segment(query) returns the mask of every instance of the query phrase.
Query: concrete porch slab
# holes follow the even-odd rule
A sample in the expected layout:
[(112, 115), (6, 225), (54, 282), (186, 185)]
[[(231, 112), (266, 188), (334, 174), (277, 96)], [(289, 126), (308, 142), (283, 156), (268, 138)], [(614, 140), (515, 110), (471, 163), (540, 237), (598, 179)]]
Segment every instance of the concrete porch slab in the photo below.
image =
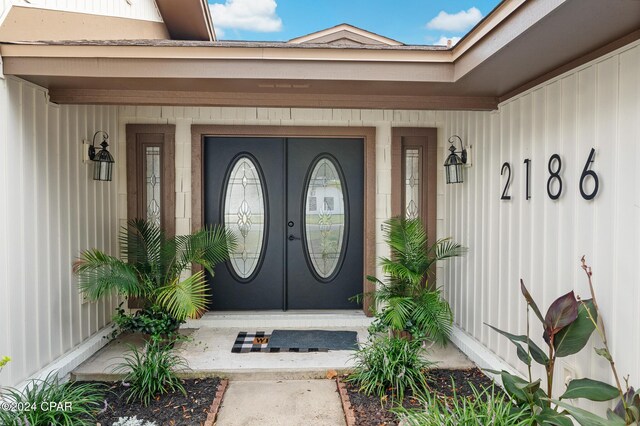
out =
[(224, 328), (305, 328), (320, 327), (324, 328), (333, 327), (368, 327), (374, 319), (366, 316), (362, 310), (307, 310), (301, 311), (291, 310), (286, 312), (280, 311), (242, 311), (208, 312), (200, 319), (188, 319), (185, 328), (199, 328), (203, 327)]
[[(272, 332), (272, 328), (263, 327), (255, 328), (216, 328), (204, 327), (194, 330), (183, 330), (184, 333), (190, 333), (190, 339), (177, 345), (176, 349), (187, 361), (191, 370), (180, 375), (184, 377), (223, 377), (233, 380), (303, 380), (325, 378), (328, 370), (334, 370), (339, 373), (348, 371), (354, 366), (353, 351), (338, 351), (303, 353), (232, 353), (231, 349), (238, 333), (242, 331), (259, 331)], [(76, 380), (100, 380), (109, 381), (118, 380), (121, 376), (113, 374), (113, 367), (122, 360), (122, 356), (128, 349), (128, 344), (143, 345), (143, 339), (139, 336), (131, 335), (113, 341), (72, 372), (72, 378)], [(437, 363), (437, 368), (459, 369), (476, 367), (467, 357), (451, 343), (445, 348), (434, 346), (429, 348), (427, 357)], [(366, 342), (368, 335), (367, 327), (332, 328), (324, 327), (324, 329), (358, 331), (358, 340), (361, 344)]]

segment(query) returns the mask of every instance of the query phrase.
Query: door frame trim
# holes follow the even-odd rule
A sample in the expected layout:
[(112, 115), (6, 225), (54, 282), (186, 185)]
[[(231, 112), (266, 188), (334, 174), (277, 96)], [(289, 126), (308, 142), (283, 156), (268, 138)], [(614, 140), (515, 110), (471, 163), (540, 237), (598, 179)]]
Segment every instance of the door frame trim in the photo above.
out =
[[(318, 126), (279, 126), (257, 125), (199, 125), (193, 124), (191, 128), (191, 182), (192, 186), (191, 203), (191, 223), (192, 231), (200, 230), (203, 225), (204, 209), (203, 199), (204, 195), (203, 174), (203, 142), (205, 137), (280, 137), (291, 138), (295, 137), (312, 138), (360, 138), (364, 140), (364, 228), (363, 263), (364, 267), (363, 276), (363, 294), (369, 294), (375, 289), (374, 285), (367, 280), (366, 276), (375, 274), (376, 255), (375, 250), (376, 231), (375, 226), (376, 166), (376, 127), (340, 127)], [(363, 301), (363, 310), (368, 317), (373, 315), (372, 309), (373, 305), (371, 297), (365, 297)]]

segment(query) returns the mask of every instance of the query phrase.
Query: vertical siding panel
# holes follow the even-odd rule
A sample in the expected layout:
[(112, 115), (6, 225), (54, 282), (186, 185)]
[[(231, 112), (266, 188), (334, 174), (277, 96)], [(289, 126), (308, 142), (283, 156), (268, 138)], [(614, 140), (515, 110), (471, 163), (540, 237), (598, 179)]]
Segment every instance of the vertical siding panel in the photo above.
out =
[[(482, 212), (478, 206), (478, 202), (480, 197), (480, 179), (482, 171), (477, 168), (467, 168), (467, 178), (469, 190), (469, 208), (467, 214), (467, 223), (473, 225), (473, 217), (480, 219)], [(467, 314), (466, 316), (467, 330), (477, 336), (479, 331), (480, 324), (474, 321), (480, 308), (478, 302), (479, 290), (476, 286), (471, 289), (472, 297), (465, 297)], [(476, 145), (479, 132), (481, 114), (474, 112), (471, 117), (470, 131), (465, 134), (465, 143)], [(481, 251), (476, 249), (471, 252), (471, 256), (467, 271), (467, 281), (478, 279), (478, 275)], [(478, 247), (480, 228), (476, 226), (469, 226), (469, 246)]]
[[(618, 127), (616, 173), (616, 185), (618, 192), (615, 209), (618, 215), (615, 231), (616, 245), (621, 248), (616, 254), (614, 268), (617, 272), (613, 296), (617, 312), (635, 313), (640, 305), (637, 274), (631, 266), (637, 264), (640, 251), (639, 234), (640, 236), (640, 197), (637, 192), (640, 185), (640, 174), (638, 170), (638, 162), (632, 160), (640, 157), (640, 80), (638, 76), (640, 69), (640, 47), (636, 47), (621, 54), (619, 58), (619, 70)], [(640, 326), (638, 321), (621, 321), (617, 315), (614, 321), (608, 321), (614, 343), (613, 350), (617, 360), (617, 366), (624, 376), (631, 371), (638, 371), (638, 354), (640, 350)], [(604, 287), (604, 276), (598, 279), (599, 289)], [(636, 383), (640, 380), (636, 372)], [(627, 354), (635, 354), (636, 356), (623, 356)]]
[[(81, 240), (81, 233), (86, 233), (81, 225), (81, 221), (84, 214), (80, 214), (82, 208), (83, 212), (87, 211), (81, 203), (81, 196), (80, 191), (81, 185), (80, 180), (85, 177), (80, 172), (77, 158), (74, 154), (72, 141), (83, 140), (78, 131), (79, 106), (69, 106), (68, 138), (65, 142), (69, 147), (69, 160), (70, 182), (69, 186), (70, 202), (70, 207), (69, 211), (70, 217), (69, 227), (70, 233), (70, 253), (72, 258), (77, 257), (80, 251), (81, 244), (86, 247)], [(73, 347), (82, 341), (82, 334), (83, 326), (81, 312), (81, 298), (78, 292), (72, 289), (71, 292), (70, 308), (72, 313), (72, 320), (70, 324), (72, 328), (71, 333)], [(75, 279), (71, 282), (75, 283)]]
[(49, 332), (51, 341), (50, 354), (51, 359), (64, 351), (62, 314), (63, 306), (63, 288), (61, 276), (61, 255), (63, 238), (60, 232), (61, 203), (60, 176), (62, 154), (60, 148), (59, 128), (60, 108), (49, 103), (48, 108), (47, 150), (51, 163), (47, 171), (48, 178), (49, 208), (49, 233), (48, 256), (50, 260), (50, 266), (49, 279), (51, 283), (51, 291), (49, 303), (50, 307), (49, 324)]
[[(594, 204), (596, 219), (596, 224), (593, 229), (594, 247), (594, 256), (592, 263), (594, 269), (597, 288), (604, 290), (598, 292), (599, 305), (603, 313), (604, 322), (611, 324), (609, 331), (612, 342), (616, 341), (613, 321), (609, 321), (614, 315), (616, 307), (615, 298), (616, 289), (612, 284), (616, 282), (617, 272), (613, 267), (613, 261), (619, 253), (612, 230), (617, 226), (617, 200), (616, 163), (615, 155), (617, 143), (617, 125), (618, 61), (616, 56), (605, 60), (597, 64), (597, 80), (596, 103), (597, 107), (596, 124), (596, 140), (606, 145), (598, 157), (598, 170), (602, 177), (600, 193), (598, 197), (598, 202)], [(595, 360), (594, 376), (599, 379), (610, 380), (606, 361), (602, 358)]]
[[(0, 207), (0, 249), (0, 294), (5, 295), (0, 300), (0, 348), (4, 348), (0, 352), (7, 352), (0, 356), (8, 356), (10, 347), (10, 325), (12, 297), (12, 288), (15, 284), (12, 279), (12, 286), (9, 285), (9, 215), (7, 202), (1, 202)], [(0, 200), (9, 200), (9, 149), (8, 145), (9, 137), (9, 124), (8, 120), (9, 114), (7, 101), (8, 97), (8, 82), (0, 79)], [(0, 383), (10, 382), (10, 373), (8, 368), (0, 372)], [(11, 176), (12, 182), (15, 177)]]
[[(489, 324), (500, 327), (499, 321), (500, 317), (499, 311), (501, 306), (499, 280), (500, 237), (500, 203), (499, 199), (501, 178), (500, 180), (499, 167), (501, 166), (500, 153), (500, 132), (501, 110), (491, 114), (491, 131), (490, 138), (492, 142), (489, 148), (487, 157), (489, 181), (488, 189), (485, 193), (485, 198), (489, 199), (489, 231), (490, 239), (489, 250), (490, 256), (488, 260), (487, 265), (489, 271), (488, 280), (488, 288), (489, 302), (494, 308), (490, 310), (487, 319)], [(497, 333), (489, 333), (489, 348), (495, 352), (498, 352), (498, 338)]]
[(521, 98), (520, 119), (520, 142), (518, 155), (514, 155), (514, 166), (518, 179), (515, 183), (513, 196), (517, 201), (519, 208), (519, 224), (515, 224), (519, 229), (518, 241), (520, 241), (519, 247), (518, 266), (509, 284), (513, 288), (515, 295), (514, 305), (516, 314), (518, 318), (518, 333), (526, 333), (526, 317), (524, 308), (525, 304), (519, 289), (519, 281), (522, 277), (529, 282), (532, 278), (532, 270), (531, 266), (533, 229), (532, 224), (531, 201), (526, 199), (526, 169), (524, 160), (531, 157), (532, 148), (534, 141), (532, 137), (533, 115), (533, 94), (529, 93)]
[[(31, 316), (31, 320), (26, 323), (26, 336), (38, 336), (38, 328), (40, 313), (38, 309), (39, 305), (38, 300), (42, 297), (37, 286), (38, 280), (38, 272), (40, 268), (40, 253), (37, 235), (42, 226), (38, 223), (36, 214), (39, 204), (39, 194), (34, 167), (38, 160), (35, 143), (34, 115), (35, 109), (35, 92), (31, 86), (23, 83), (22, 88), (23, 97), (22, 112), (22, 120), (23, 135), (22, 144), (24, 165), (21, 169), (24, 182), (24, 192), (18, 194), (25, 198), (25, 206), (21, 222), (23, 229), (22, 265), (31, 265), (26, 268), (24, 285), (25, 291), (22, 302)], [(39, 338), (27, 339), (26, 345), (27, 373), (32, 373), (36, 371), (39, 364)]]
[[(510, 314), (511, 310), (511, 292), (509, 288), (509, 261), (511, 258), (511, 232), (510, 219), (513, 208), (512, 201), (500, 201), (498, 230), (500, 241), (499, 247), (498, 270), (498, 281), (497, 279), (499, 307), (498, 327), (507, 330), (512, 328), (514, 323), (511, 320)], [(511, 131), (512, 117), (514, 106), (513, 102), (506, 105), (500, 118), (500, 135), (499, 139), (500, 147), (500, 154), (498, 158), (499, 165), (495, 172), (499, 173), (502, 161), (507, 161), (513, 164), (511, 153)], [(499, 341), (499, 347), (504, 354), (506, 358), (511, 364), (514, 351), (506, 345), (504, 341)], [(499, 190), (501, 194), (508, 177), (505, 171), (505, 175), (501, 177)]]
[[(520, 294), (518, 287), (518, 278), (522, 272), (521, 261), (522, 250), (525, 243), (522, 237), (523, 229), (525, 225), (522, 221), (522, 194), (520, 187), (523, 176), (521, 164), (522, 124), (523, 97), (512, 102), (513, 108), (511, 116), (509, 132), (510, 138), (506, 143), (512, 148), (508, 157), (511, 163), (512, 171), (512, 182), (510, 192), (511, 200), (507, 203), (511, 204), (511, 211), (508, 217), (509, 240), (509, 254), (501, 260), (507, 264), (507, 281), (502, 283), (503, 288), (506, 287), (509, 296), (508, 303), (509, 309), (508, 314), (509, 320), (508, 329), (520, 332), (524, 331)], [(512, 347), (511, 362), (515, 365), (519, 365), (515, 352)]]
[(64, 348), (69, 348), (73, 346), (73, 311), (74, 301), (72, 293), (73, 284), (69, 277), (70, 266), (64, 263), (64, 260), (74, 258), (71, 249), (71, 225), (74, 212), (72, 206), (70, 165), (69, 128), (70, 119), (69, 108), (65, 106), (60, 108), (60, 123), (65, 123), (60, 125), (60, 153), (61, 157), (59, 173), (60, 177), (60, 221), (61, 247), (59, 260), (61, 269), (60, 280), (63, 289), (61, 299), (63, 304), (63, 308), (61, 314), (62, 334), (63, 338), (62, 343)]
[[(576, 155), (578, 169), (575, 173), (580, 173), (589, 152), (591, 148), (596, 148), (596, 158), (592, 169), (599, 173), (599, 158), (601, 149), (607, 149), (605, 140), (599, 143), (596, 137), (596, 78), (595, 67), (591, 66), (577, 73), (577, 126)], [(575, 252), (577, 256), (585, 255), (588, 262), (592, 262), (594, 258), (593, 235), (595, 221), (594, 210), (595, 201), (585, 201), (580, 196), (577, 187), (575, 193), (577, 201), (575, 208), (575, 223), (573, 231)], [(582, 367), (582, 371), (577, 373), (584, 376), (595, 377), (589, 351), (584, 351), (570, 358), (573, 365)], [(579, 267), (578, 261), (574, 259), (570, 265), (573, 272), (577, 274), (574, 283), (577, 293), (586, 298), (590, 297), (585, 277)]]
[[(8, 94), (7, 102), (8, 108), (8, 135), (7, 139), (8, 157), (14, 159), (8, 163), (7, 175), (12, 177), (14, 183), (8, 186), (7, 196), (9, 200), (16, 200), (20, 194), (24, 193), (24, 177), (22, 172), (25, 162), (23, 150), (23, 137), (22, 84), (12, 79), (7, 80)], [(25, 280), (24, 255), (19, 244), (14, 249), (14, 254), (8, 266), (8, 275), (13, 283), (10, 287), (10, 318), (25, 318), (27, 306), (25, 302)], [(11, 373), (10, 379), (12, 383), (27, 374), (26, 343), (26, 321), (16, 321), (12, 331), (10, 343), (12, 362), (7, 368)], [(10, 210), (8, 220), (10, 225), (7, 233), (8, 241), (24, 241), (24, 237), (22, 224), (24, 208), (24, 203), (19, 203)]]
[[(547, 168), (546, 163), (548, 156), (545, 150), (546, 92), (544, 88), (540, 88), (532, 93), (533, 101), (531, 153), (531, 177), (530, 181), (531, 189), (531, 198), (527, 207), (531, 212), (532, 218), (530, 224), (532, 235), (531, 269), (530, 275), (523, 278), (528, 289), (536, 300), (541, 304), (544, 289), (545, 273), (548, 267), (546, 263), (546, 254), (548, 247), (548, 243), (546, 239), (546, 204), (549, 200), (546, 193)], [(531, 337), (538, 345), (543, 345), (539, 323), (534, 314), (530, 311), (529, 316)]]
[(47, 130), (48, 122), (45, 92), (32, 88), (34, 96), (34, 110), (31, 119), (35, 131), (33, 163), (31, 167), (35, 174), (34, 189), (34, 194), (36, 194), (37, 204), (35, 209), (36, 223), (35, 245), (37, 254), (34, 260), (36, 264), (37, 280), (34, 285), (38, 287), (37, 305), (35, 307), (37, 313), (38, 365), (43, 365), (51, 360), (50, 349), (51, 345), (50, 310), (51, 285), (42, 285), (41, 283), (50, 283), (50, 258), (48, 252), (50, 233), (50, 194), (48, 190), (48, 171), (52, 157), (48, 145), (48, 134)]
[[(546, 154), (544, 158), (545, 176), (544, 182), (545, 210), (545, 226), (544, 230), (546, 251), (544, 259), (544, 266), (545, 272), (543, 282), (542, 296), (538, 299), (545, 308), (559, 295), (557, 286), (559, 265), (558, 261), (560, 238), (559, 215), (558, 206), (561, 200), (551, 200), (546, 192), (549, 175), (548, 169), (550, 156), (557, 153), (561, 155), (561, 98), (562, 94), (560, 82), (554, 81), (546, 87), (546, 136), (545, 140)], [(557, 183), (553, 183), (552, 190), (557, 191)], [(566, 192), (566, 180), (562, 190)], [(553, 170), (557, 170), (557, 165), (553, 164)]]
[[(480, 252), (478, 280), (473, 287), (477, 287), (480, 298), (476, 294), (476, 299), (479, 304), (479, 316), (474, 319), (480, 329), (475, 336), (483, 343), (488, 346), (487, 327), (478, 318), (485, 319), (489, 315), (487, 307), (490, 302), (490, 295), (488, 291), (484, 291), (489, 280), (490, 266), (488, 259), (494, 256), (490, 256), (490, 226), (480, 226), (480, 239), (481, 243), (478, 248)], [(489, 208), (490, 200), (487, 198), (490, 193), (490, 174), (491, 166), (489, 158), (491, 121), (491, 114), (482, 113), (481, 130), (482, 135), (479, 143), (474, 144), (475, 150), (474, 167), (478, 167), (481, 175), (480, 187), (477, 189), (481, 194), (480, 198), (481, 202), (481, 223), (486, 224), (489, 220)]]

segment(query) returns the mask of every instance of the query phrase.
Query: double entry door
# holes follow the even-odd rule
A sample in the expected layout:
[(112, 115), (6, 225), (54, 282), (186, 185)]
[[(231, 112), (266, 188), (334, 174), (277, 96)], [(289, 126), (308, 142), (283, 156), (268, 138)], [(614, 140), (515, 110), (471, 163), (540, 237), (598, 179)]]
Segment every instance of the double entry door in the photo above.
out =
[(364, 167), (363, 163), (364, 141), (359, 139), (248, 137), (208, 137), (204, 140), (203, 163), (205, 224), (222, 223), (235, 234), (237, 245), (226, 264), (217, 266), (214, 277), (207, 277), (212, 296), (210, 308), (216, 310), (353, 309), (360, 306), (349, 299), (363, 290)]

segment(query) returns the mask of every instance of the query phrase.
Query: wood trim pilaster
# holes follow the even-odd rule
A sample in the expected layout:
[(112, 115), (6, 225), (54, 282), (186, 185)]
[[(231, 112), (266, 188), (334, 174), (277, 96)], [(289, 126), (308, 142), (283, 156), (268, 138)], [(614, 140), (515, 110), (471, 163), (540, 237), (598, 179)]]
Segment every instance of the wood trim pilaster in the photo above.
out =
[(142, 163), (143, 159), (139, 157), (139, 145), (146, 143), (141, 140), (144, 135), (162, 135), (158, 142), (161, 146), (162, 158), (162, 178), (161, 182), (162, 188), (162, 227), (167, 235), (174, 236), (176, 219), (175, 210), (176, 206), (175, 177), (175, 125), (139, 124), (126, 124), (126, 130), (127, 205), (127, 218), (130, 219), (143, 217), (144, 180)]
[[(376, 234), (375, 223), (375, 200), (376, 192), (375, 147), (376, 129), (372, 127), (326, 127), (304, 126), (259, 126), (241, 125), (235, 126), (219, 125), (191, 125), (192, 148), (191, 152), (192, 164), (191, 168), (192, 188), (191, 202), (192, 206), (192, 229), (196, 231), (202, 227), (204, 214), (203, 209), (203, 141), (206, 136), (265, 136), (319, 138), (362, 138), (365, 144), (364, 155), (364, 207), (365, 221), (364, 225), (363, 276), (363, 292), (368, 295), (375, 289), (374, 285), (365, 279), (367, 275), (375, 275), (375, 266), (376, 262), (375, 243)], [(372, 301), (370, 297), (365, 297), (363, 307), (365, 314), (372, 316)]]
[(391, 162), (392, 171), (391, 196), (391, 216), (399, 216), (403, 214), (404, 193), (403, 182), (403, 147), (406, 143), (411, 146), (420, 146), (422, 150), (422, 174), (421, 179), (424, 184), (421, 205), (423, 223), (426, 227), (429, 243), (435, 243), (437, 236), (436, 230), (437, 210), (436, 204), (437, 200), (437, 128), (416, 128), (394, 127), (392, 131)]

